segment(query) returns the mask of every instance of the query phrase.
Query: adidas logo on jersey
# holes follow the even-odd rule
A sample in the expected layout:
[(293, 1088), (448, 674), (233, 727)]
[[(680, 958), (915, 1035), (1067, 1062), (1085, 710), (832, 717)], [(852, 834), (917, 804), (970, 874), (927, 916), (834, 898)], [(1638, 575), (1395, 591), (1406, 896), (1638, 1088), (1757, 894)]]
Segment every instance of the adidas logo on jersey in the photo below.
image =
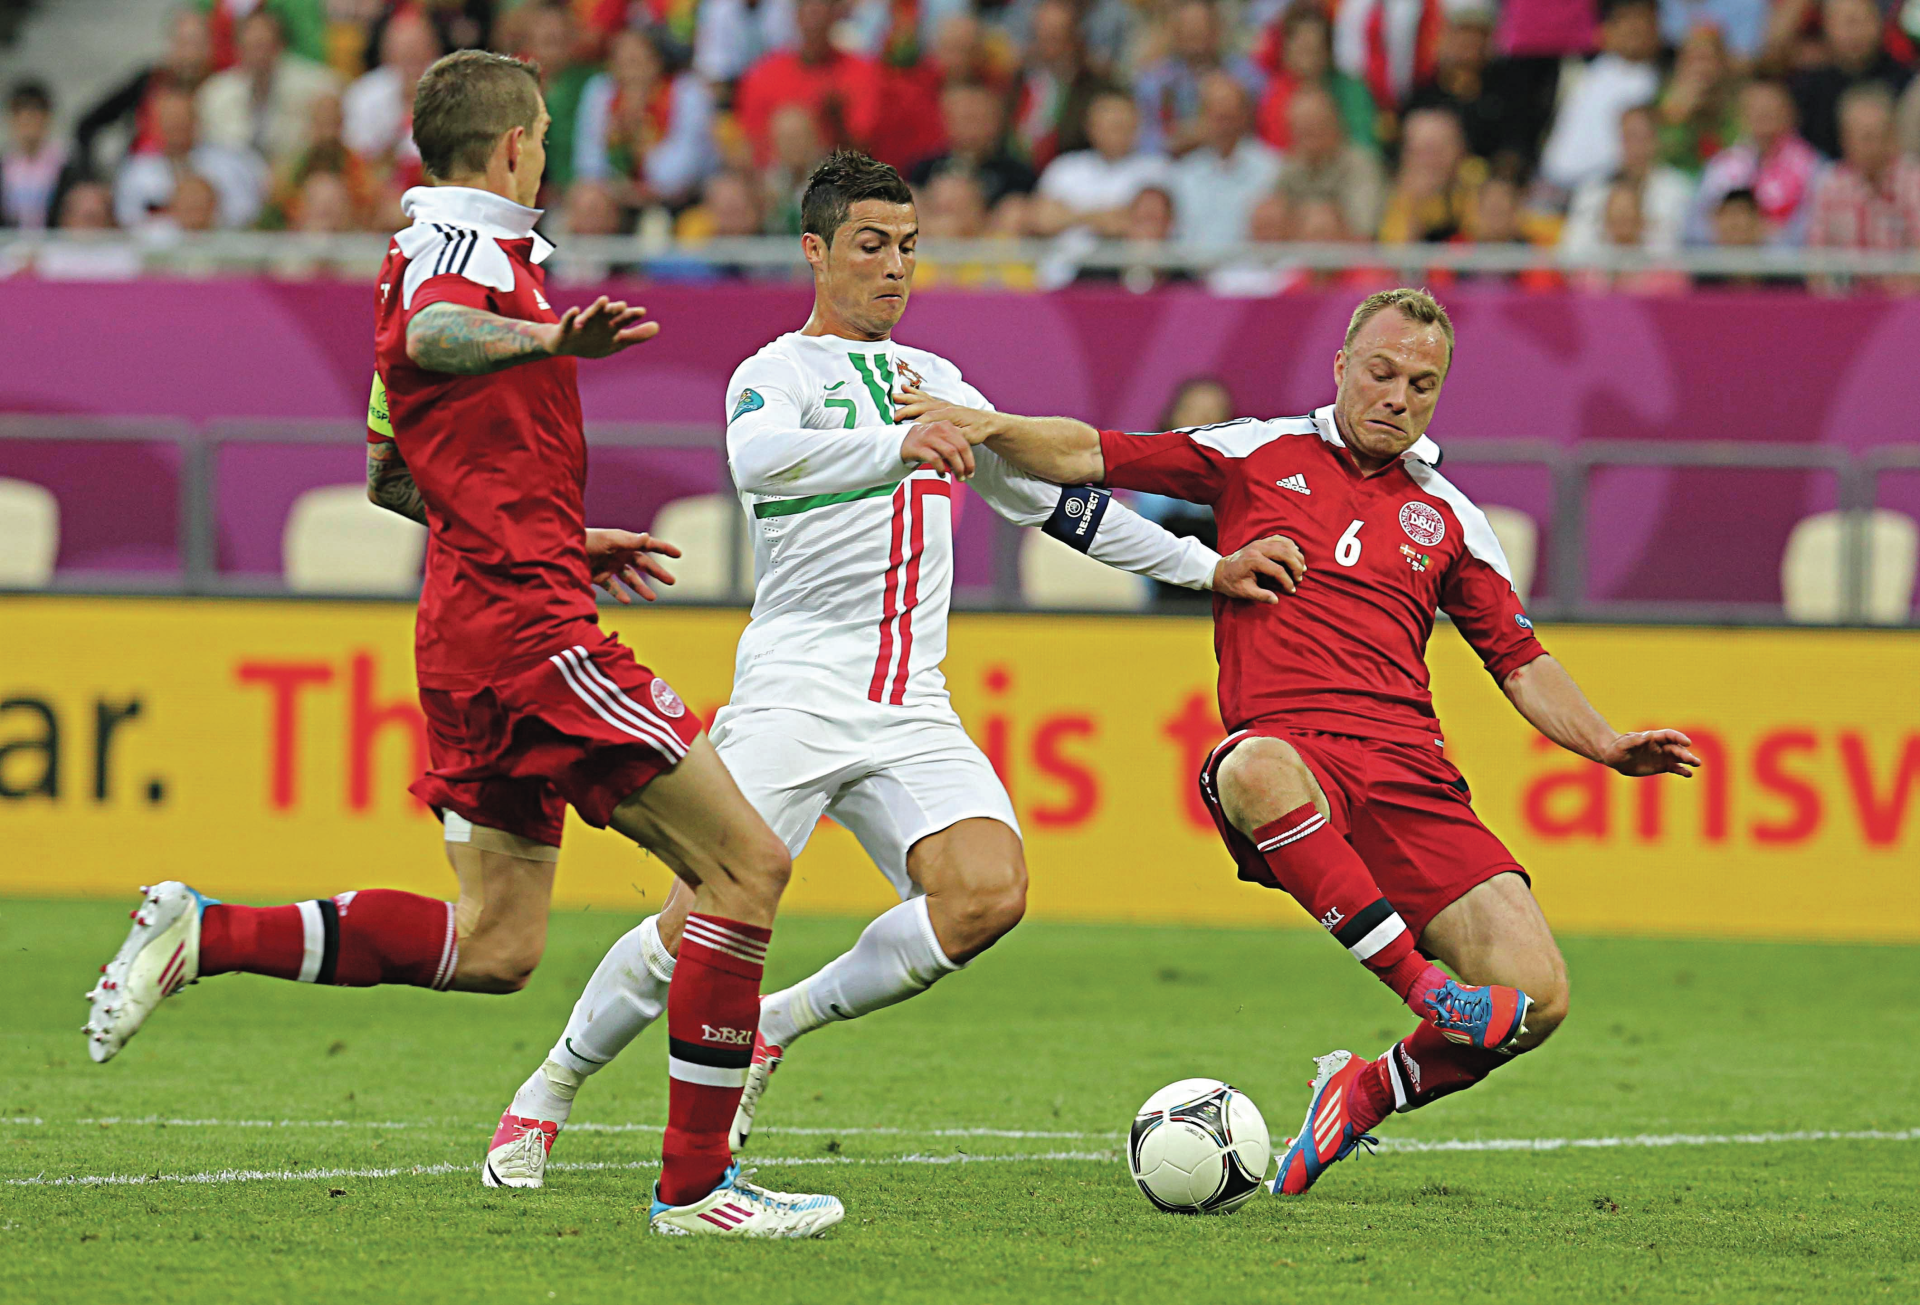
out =
[(534, 290), (534, 297), (539, 307), (543, 310), (548, 311), (552, 311), (551, 306), (541, 293), (537, 290)]
[(1296, 473), (1275, 482), (1278, 487), (1290, 490), (1305, 495), (1310, 495), (1311, 492), (1302, 473)]

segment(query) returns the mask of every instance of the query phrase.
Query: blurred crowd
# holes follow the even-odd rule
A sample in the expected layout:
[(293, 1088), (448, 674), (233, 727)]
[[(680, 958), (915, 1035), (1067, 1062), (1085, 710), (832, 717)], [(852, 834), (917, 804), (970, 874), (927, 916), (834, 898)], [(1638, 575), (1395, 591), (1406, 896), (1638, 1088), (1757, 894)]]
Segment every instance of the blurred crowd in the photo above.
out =
[[(1074, 249), (1103, 237), (1193, 249), (1253, 242), (1450, 242), (1670, 251), (1683, 245), (1920, 248), (1920, 0), (1575, 0), (521, 0), (201, 0), (171, 14), (159, 56), (82, 113), (70, 139), (55, 136), (52, 90), (31, 80), (10, 88), (0, 166), (0, 223), (30, 229), (390, 231), (403, 224), (398, 197), (422, 178), (408, 123), (418, 75), (446, 50), (483, 45), (536, 61), (552, 117), (544, 195), (555, 235), (639, 233), (644, 242), (798, 232), (798, 191), (811, 166), (835, 145), (856, 145), (897, 166), (915, 186), (927, 237), (1054, 238), (1068, 278)], [(927, 264), (928, 280), (1019, 283), (1032, 267)], [(1626, 288), (1658, 293), (1676, 273), (1624, 273)]]

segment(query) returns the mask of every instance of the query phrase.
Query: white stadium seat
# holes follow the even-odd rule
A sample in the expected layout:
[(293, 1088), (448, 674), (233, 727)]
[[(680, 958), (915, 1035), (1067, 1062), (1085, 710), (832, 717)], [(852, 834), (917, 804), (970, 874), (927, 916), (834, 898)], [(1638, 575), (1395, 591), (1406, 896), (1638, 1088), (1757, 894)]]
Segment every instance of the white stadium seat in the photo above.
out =
[[(706, 494), (669, 501), (658, 510), (648, 532), (681, 548), (683, 557), (663, 560), (676, 577), (676, 584), (656, 588), (664, 600), (721, 601), (750, 594), (753, 578), (753, 548), (751, 528), (738, 500), (730, 494)], [(738, 539), (742, 581), (736, 591), (730, 580), (729, 531)]]
[[(1803, 518), (1791, 531), (1781, 562), (1782, 595), (1787, 619), (1797, 623), (1835, 623), (1846, 619), (1845, 532), (1851, 512), (1826, 511)], [(1909, 515), (1886, 509), (1874, 509), (1866, 516), (1865, 557), (1868, 567), (1863, 620), (1874, 624), (1899, 624), (1907, 621), (1912, 608), (1920, 550), (1920, 529)]]
[(1496, 505), (1483, 505), (1482, 509), (1507, 559), (1511, 573), (1513, 586), (1523, 605), (1528, 602), (1536, 572), (1538, 553), (1538, 527), (1531, 515), (1519, 509)]
[(1150, 596), (1149, 581), (1096, 561), (1064, 543), (1033, 528), (1024, 532), (1018, 559), (1021, 594), (1028, 606), (1129, 611), (1145, 608)]
[(0, 588), (45, 588), (53, 574), (59, 546), (59, 510), (55, 496), (38, 484), (0, 477)]
[(283, 579), (291, 592), (354, 595), (403, 595), (413, 593), (419, 584), (427, 537), (426, 528), (369, 502), (365, 485), (333, 485), (303, 492), (290, 509), (283, 534)]

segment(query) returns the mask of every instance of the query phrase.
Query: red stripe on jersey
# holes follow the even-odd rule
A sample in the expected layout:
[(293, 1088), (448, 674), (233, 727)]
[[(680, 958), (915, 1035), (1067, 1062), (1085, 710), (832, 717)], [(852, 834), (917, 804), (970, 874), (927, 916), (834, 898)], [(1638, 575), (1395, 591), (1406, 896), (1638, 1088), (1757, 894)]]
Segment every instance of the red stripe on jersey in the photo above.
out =
[(924, 550), (924, 498), (929, 495), (948, 496), (951, 490), (945, 481), (910, 481), (913, 507), (910, 542), (901, 615), (899, 619), (901, 646), (900, 658), (889, 700), (893, 705), (903, 705), (909, 675), (912, 634), (911, 615), (919, 600), (918, 581)]
[(883, 612), (879, 628), (880, 642), (875, 666), (869, 689), (869, 700), (882, 703), (892, 657), (893, 643), (892, 627), (897, 609), (896, 602), (895, 577), (902, 564), (902, 547), (908, 492), (907, 485), (904, 481), (892, 496), (894, 506), (889, 563), (884, 580)]

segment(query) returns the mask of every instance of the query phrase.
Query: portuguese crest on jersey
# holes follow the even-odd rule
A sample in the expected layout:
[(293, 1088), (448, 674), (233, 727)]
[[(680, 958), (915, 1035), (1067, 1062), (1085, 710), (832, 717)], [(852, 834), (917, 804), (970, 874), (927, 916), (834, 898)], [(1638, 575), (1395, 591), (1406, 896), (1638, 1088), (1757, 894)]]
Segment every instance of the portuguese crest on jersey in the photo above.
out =
[(1445, 535), (1445, 522), (1440, 512), (1429, 504), (1417, 501), (1409, 501), (1399, 510), (1399, 521), (1406, 534), (1418, 544), (1430, 546), (1440, 543)]

